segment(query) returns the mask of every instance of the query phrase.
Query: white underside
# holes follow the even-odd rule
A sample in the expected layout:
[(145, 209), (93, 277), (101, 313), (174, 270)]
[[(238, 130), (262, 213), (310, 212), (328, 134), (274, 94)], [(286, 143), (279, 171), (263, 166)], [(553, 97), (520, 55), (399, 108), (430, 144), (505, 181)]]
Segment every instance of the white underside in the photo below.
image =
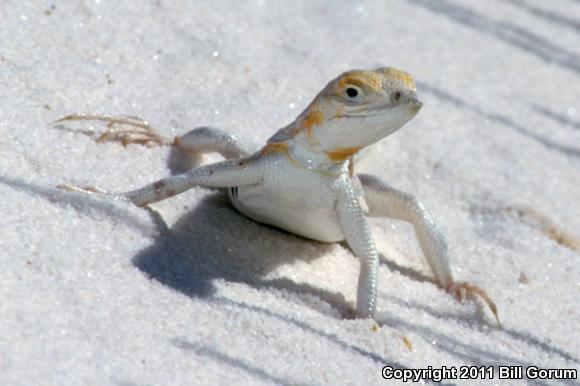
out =
[(335, 242), (344, 240), (344, 236), (339, 224), (335, 210), (335, 196), (332, 186), (336, 177), (298, 168), (291, 162), (283, 159), (279, 161), (280, 170), (278, 175), (267, 178), (259, 184), (237, 188), (237, 192), (229, 189), (228, 194), (235, 208), (248, 217), (258, 222), (271, 225), (304, 237), (324, 242)]

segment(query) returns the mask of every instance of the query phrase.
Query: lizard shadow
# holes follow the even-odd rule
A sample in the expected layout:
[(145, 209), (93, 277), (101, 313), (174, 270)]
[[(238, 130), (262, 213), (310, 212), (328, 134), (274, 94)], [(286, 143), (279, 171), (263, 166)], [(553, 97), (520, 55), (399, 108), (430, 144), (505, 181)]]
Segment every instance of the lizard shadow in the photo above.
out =
[[(287, 291), (302, 298), (313, 297), (325, 302), (327, 306), (308, 301), (310, 307), (317, 307), (320, 312), (328, 314), (330, 305), (332, 316), (340, 318), (353, 318), (356, 305), (346, 300), (343, 293), (330, 291), (308, 283), (298, 282), (286, 277), (267, 278), (268, 274), (280, 266), (300, 260), (309, 262), (330, 254), (331, 244), (305, 239), (276, 228), (255, 222), (238, 213), (223, 192), (218, 192), (205, 197), (191, 210), (182, 216), (169, 228), (159, 213), (149, 208), (151, 215), (160, 233), (151, 245), (134, 256), (133, 264), (150, 278), (190, 297), (208, 298), (216, 294), (215, 280), (244, 283), (254, 288)], [(379, 253), (381, 265), (414, 281), (434, 283), (433, 279), (413, 269), (399, 265)], [(348, 249), (348, 245), (342, 241), (342, 246)]]
[[(279, 266), (298, 260), (311, 261), (329, 254), (332, 245), (305, 239), (266, 225), (256, 223), (237, 212), (222, 192), (206, 196), (196, 207), (184, 215), (169, 229), (161, 216), (153, 210), (149, 211), (159, 232), (152, 245), (137, 253), (132, 259), (134, 265), (149, 277), (189, 297), (209, 297), (216, 293), (213, 281), (217, 279), (245, 283), (255, 288), (280, 290), (320, 299), (336, 311), (335, 317), (352, 317), (355, 306), (346, 300), (344, 294), (325, 290), (308, 283), (298, 283), (286, 277), (265, 278), (266, 274)], [(0, 175), (0, 183), (33, 196), (40, 196), (54, 204), (65, 207), (71, 206), (88, 215), (96, 210), (150, 237), (152, 233), (150, 224), (114, 203), (91, 196), (75, 194), (51, 187), (45, 187), (16, 178)], [(381, 264), (415, 281), (432, 281), (420, 273), (392, 262), (381, 255)], [(328, 313), (328, 307), (320, 307), (323, 312)]]
[[(348, 313), (351, 306), (342, 294), (328, 291), (307, 283), (298, 283), (288, 278), (280, 277), (270, 278), (266, 276), (278, 267), (298, 260), (312, 261), (327, 255), (331, 245), (300, 238), (280, 230), (252, 221), (239, 214), (231, 205), (225, 194), (218, 192), (205, 197), (191, 210), (182, 216), (169, 228), (159, 214), (151, 209), (150, 212), (160, 232), (151, 246), (139, 252), (133, 259), (133, 264), (149, 277), (189, 297), (211, 298), (216, 294), (215, 280), (243, 283), (257, 289), (270, 289), (289, 292), (318, 298), (327, 303), (341, 314)], [(328, 308), (324, 307), (323, 312), (328, 314)]]

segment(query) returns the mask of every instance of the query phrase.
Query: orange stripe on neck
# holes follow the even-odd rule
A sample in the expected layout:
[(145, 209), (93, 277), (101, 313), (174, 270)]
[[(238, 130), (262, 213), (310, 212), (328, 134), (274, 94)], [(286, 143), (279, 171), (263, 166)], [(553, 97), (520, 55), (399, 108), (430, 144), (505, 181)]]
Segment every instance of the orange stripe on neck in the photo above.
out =
[(276, 154), (287, 153), (288, 151), (288, 144), (285, 142), (272, 142), (274, 143), (270, 143), (263, 147), (260, 151), (260, 155), (265, 155)]
[(340, 162), (344, 161), (350, 157), (359, 150), (360, 150), (360, 147), (347, 147), (345, 148), (337, 148), (330, 151), (325, 152), (327, 156), (331, 161), (336, 162)]
[(302, 129), (305, 135), (308, 142), (312, 145), (319, 144), (313, 134), (312, 129), (315, 126), (321, 125), (324, 121), (324, 117), (323, 113), (319, 110), (311, 110), (306, 116), (303, 120), (302, 125)]

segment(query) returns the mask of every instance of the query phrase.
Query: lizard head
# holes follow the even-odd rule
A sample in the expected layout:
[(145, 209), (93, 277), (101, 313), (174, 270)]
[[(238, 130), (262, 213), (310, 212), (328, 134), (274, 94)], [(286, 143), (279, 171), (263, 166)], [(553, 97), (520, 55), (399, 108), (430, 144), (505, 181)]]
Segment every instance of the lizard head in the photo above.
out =
[(360, 149), (375, 142), (397, 130), (417, 114), (423, 104), (417, 98), (415, 83), (407, 73), (391, 68), (382, 67), (374, 70), (356, 70), (345, 72), (330, 82), (316, 97), (308, 107), (294, 122), (294, 138), (300, 143), (316, 151), (325, 153), (332, 162), (342, 162)]

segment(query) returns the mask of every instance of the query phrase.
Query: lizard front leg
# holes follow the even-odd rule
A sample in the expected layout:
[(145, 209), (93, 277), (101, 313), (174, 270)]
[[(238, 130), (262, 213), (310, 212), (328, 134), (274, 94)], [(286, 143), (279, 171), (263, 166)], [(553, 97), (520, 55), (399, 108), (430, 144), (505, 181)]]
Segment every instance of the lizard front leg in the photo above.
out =
[(336, 188), (337, 193), (336, 204), (336, 208), (339, 222), (346, 240), (353, 252), (360, 260), (360, 268), (357, 292), (357, 315), (364, 318), (373, 317), (375, 312), (377, 300), (377, 280), (379, 260), (369, 225), (360, 202), (360, 190), (357, 190), (349, 178), (344, 177), (338, 180)]
[(195, 186), (221, 188), (254, 184), (262, 181), (270, 164), (268, 158), (251, 157), (246, 159), (228, 160), (195, 168), (185, 173), (169, 177), (148, 185), (140, 189), (123, 193), (109, 193), (94, 187), (82, 188), (69, 185), (58, 185), (62, 189), (86, 193), (105, 197), (114, 200), (128, 201), (142, 207), (181, 193)]
[(375, 176), (360, 174), (356, 176), (361, 182), (364, 193), (364, 197), (369, 209), (369, 215), (393, 218), (411, 223), (413, 226), (423, 254), (434, 273), (439, 284), (462, 302), (468, 294), (476, 295), (485, 301), (499, 323), (497, 309), (494, 303), (484, 290), (470, 283), (454, 281), (450, 266), (446, 241), (434, 220), (414, 196), (393, 188)]

